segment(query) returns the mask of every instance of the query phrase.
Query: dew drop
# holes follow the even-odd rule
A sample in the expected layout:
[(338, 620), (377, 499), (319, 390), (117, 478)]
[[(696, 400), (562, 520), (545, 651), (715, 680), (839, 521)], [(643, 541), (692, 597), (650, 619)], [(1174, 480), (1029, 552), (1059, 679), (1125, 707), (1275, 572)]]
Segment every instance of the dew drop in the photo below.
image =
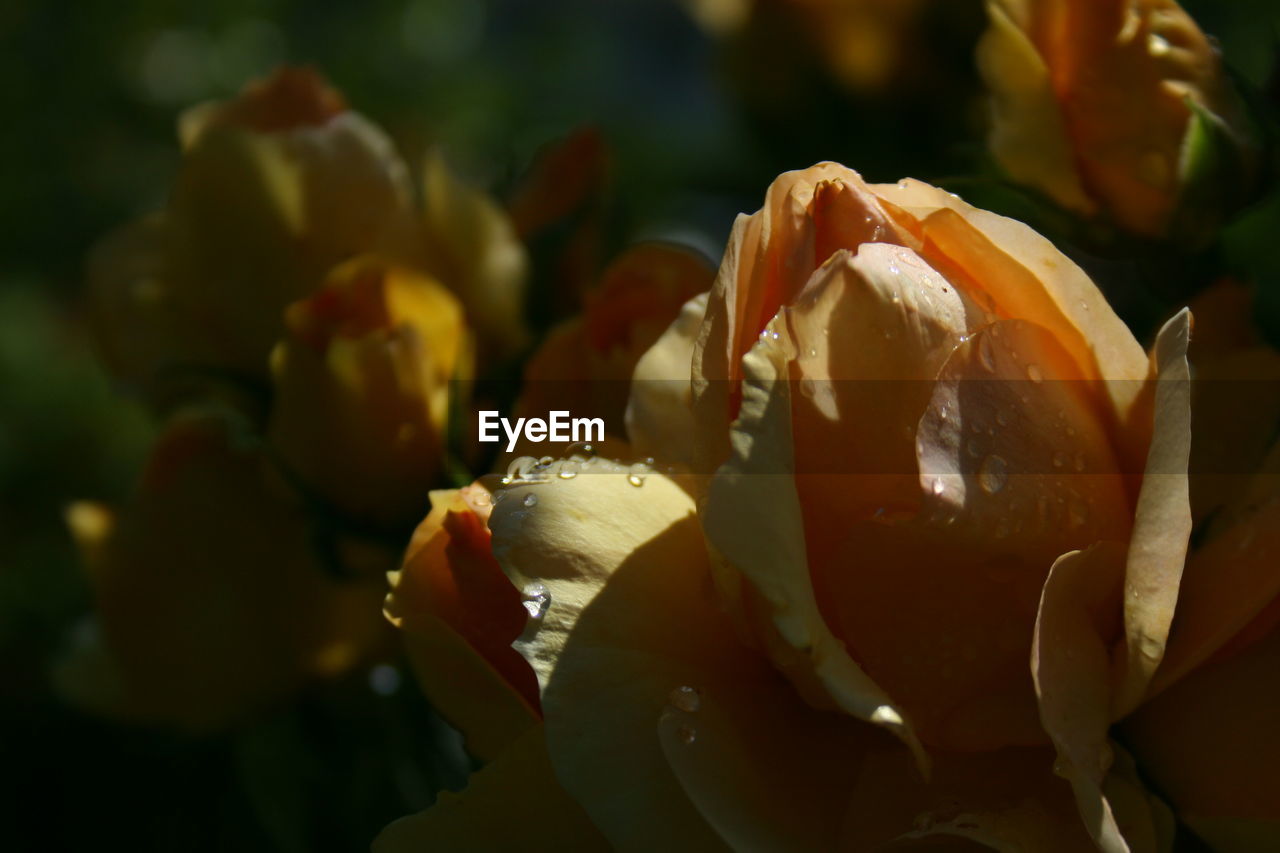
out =
[(685, 725), (681, 725), (678, 730), (678, 735), (682, 743), (689, 745), (693, 744), (697, 738), (697, 731), (691, 726)]
[(541, 622), (551, 604), (551, 595), (544, 584), (536, 581), (525, 586), (522, 591), (522, 604), (526, 611), (531, 622)]
[(695, 688), (686, 685), (678, 687), (671, 691), (669, 698), (671, 705), (681, 711), (691, 713), (699, 711), (701, 707), (701, 696)]
[(1043, 375), (1039, 367), (1033, 363), (1029, 363), (1026, 368), (1026, 372), (1029, 379), (1033, 382), (1038, 383), (1043, 380)]
[(566, 459), (561, 463), (557, 472), (558, 478), (567, 480), (575, 478), (579, 472), (580, 467), (580, 463), (573, 459)]
[(537, 494), (530, 493), (524, 497), (522, 502), (525, 507), (534, 507), (538, 502)]
[(990, 495), (998, 493), (1006, 484), (1008, 477), (1007, 464), (1003, 458), (995, 454), (990, 454), (983, 461), (978, 472), (978, 482), (983, 491)]

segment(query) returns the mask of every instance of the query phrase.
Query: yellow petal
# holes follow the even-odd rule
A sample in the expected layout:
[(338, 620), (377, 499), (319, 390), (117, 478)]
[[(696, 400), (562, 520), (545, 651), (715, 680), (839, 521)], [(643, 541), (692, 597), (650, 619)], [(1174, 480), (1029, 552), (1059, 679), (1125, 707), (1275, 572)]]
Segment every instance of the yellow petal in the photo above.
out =
[(559, 850), (606, 851), (611, 848), (581, 809), (556, 782), (548, 757), (542, 726), (534, 726), (514, 742), (506, 751), (472, 776), (466, 789), (457, 794), (441, 791), (435, 804), (424, 811), (400, 819), (385, 827), (373, 842), (372, 853), (418, 853), (429, 850)]
[(1014, 181), (1043, 191), (1062, 206), (1086, 215), (1094, 213), (1097, 206), (1084, 192), (1074, 163), (1069, 138), (1050, 79), (1049, 70), (1017, 18), (1022, 4), (996, 0), (986, 2), (989, 24), (977, 47), (978, 67), (992, 96), (993, 118), (988, 144), (995, 159)]
[(1186, 308), (1166, 323), (1158, 334), (1152, 358), (1157, 377), (1152, 437), (1136, 511), (1125, 571), (1124, 613), (1126, 653), (1118, 665), (1116, 693), (1113, 697), (1113, 716), (1121, 717), (1138, 704), (1164, 654), (1186, 556), (1191, 527), (1191, 516), (1188, 471), (1191, 441), (1190, 374), (1187, 356), (1191, 317)]
[(484, 338), (486, 354), (491, 350), (499, 357), (517, 352), (527, 344), (528, 332), (524, 325), (524, 291), (528, 268), (526, 253), (505, 213), (487, 196), (464, 183), (450, 171), (440, 151), (434, 148), (426, 157), (423, 175), (423, 226), (430, 253), (427, 266), (463, 301), (470, 322)]
[(1125, 552), (1120, 544), (1103, 542), (1088, 550), (1068, 553), (1055, 562), (1045, 586), (1037, 621), (1031, 663), (1043, 723), (1058, 751), (1058, 772), (1071, 783), (1083, 822), (1103, 853), (1125, 853), (1129, 850), (1101, 787), (1114, 758), (1106, 736), (1110, 721), (1110, 647), (1119, 633), (1114, 604), (1120, 594)]
[(716, 837), (686, 795), (664, 758), (656, 726), (672, 689), (695, 682), (706, 670), (706, 657), (733, 637), (690, 615), (682, 590), (706, 582), (705, 554), (691, 499), (680, 487), (656, 472), (634, 486), (628, 468), (597, 459), (582, 463), (575, 476), (566, 480), (550, 470), (547, 481), (505, 488), (490, 520), (495, 555), (532, 604), (545, 603), (545, 611), (518, 645), (539, 673), (548, 746), (558, 779), (615, 846), (624, 850), (669, 849), (682, 850), (719, 849)]
[(625, 418), (627, 434), (637, 453), (672, 463), (692, 465), (694, 452), (692, 443), (695, 427), (693, 418), (691, 373), (695, 342), (706, 311), (708, 294), (704, 293), (694, 297), (683, 306), (679, 315), (637, 362), (632, 378)]

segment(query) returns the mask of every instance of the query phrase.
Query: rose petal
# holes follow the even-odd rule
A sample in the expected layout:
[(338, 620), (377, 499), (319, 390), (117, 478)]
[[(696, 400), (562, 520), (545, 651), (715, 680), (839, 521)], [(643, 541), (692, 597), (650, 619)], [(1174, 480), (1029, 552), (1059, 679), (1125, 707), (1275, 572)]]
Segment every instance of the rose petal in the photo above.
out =
[(1040, 853), (1084, 853), (1095, 850), (1078, 819), (1068, 786), (1051, 774), (1052, 756), (1045, 748), (1014, 748), (971, 754), (936, 752), (934, 770), (927, 782), (919, 776), (905, 749), (883, 748), (870, 754), (862, 767), (847, 810), (844, 842), (840, 850), (957, 850), (1036, 851)]
[[(888, 210), (898, 209), (897, 219), (923, 242), (919, 254), (958, 284), (968, 280), (975, 291), (988, 294), (1000, 316), (1021, 318), (1046, 328), (1073, 357), (1087, 379), (1109, 379), (1106, 389), (1120, 425), (1127, 424), (1150, 371), (1149, 361), (1134, 337), (1087, 275), (1048, 240), (1021, 222), (970, 206), (956, 196), (910, 178), (895, 185), (873, 185), (872, 190), (883, 199)], [(1146, 433), (1139, 430), (1125, 451), (1139, 459), (1146, 448)]]
[(1084, 551), (1072, 551), (1055, 562), (1046, 582), (1037, 619), (1031, 663), (1043, 723), (1058, 750), (1058, 773), (1070, 782), (1085, 825), (1103, 853), (1129, 853), (1102, 787), (1114, 757), (1106, 736), (1110, 721), (1110, 648), (1120, 632), (1118, 601), (1123, 575), (1125, 552), (1121, 544), (1104, 542)]
[(992, 98), (994, 114), (989, 137), (989, 146), (994, 157), (1015, 182), (1043, 190), (1061, 205), (1088, 216), (1096, 210), (1096, 204), (1084, 193), (1073, 158), (1069, 138), (1053, 88), (1049, 69), (1026, 32), (1026, 3), (992, 0), (986, 4), (990, 25), (980, 40), (977, 50), (978, 66)]
[(741, 413), (732, 433), (733, 457), (713, 476), (702, 519), (710, 546), (759, 593), (770, 610), (765, 615), (784, 642), (806, 660), (809, 669), (841, 709), (862, 720), (886, 727), (912, 746), (923, 765), (928, 762), (911, 729), (887, 694), (858, 666), (824, 621), (810, 578), (803, 517), (794, 476), (791, 383), (787, 378), (787, 356), (780, 342), (760, 341), (743, 360), (744, 380)]
[(518, 645), (539, 674), (549, 750), (559, 780), (614, 845), (623, 850), (670, 849), (718, 849), (719, 841), (684, 793), (663, 756), (655, 725), (672, 688), (697, 681), (708, 652), (734, 638), (686, 612), (680, 584), (706, 577), (705, 554), (691, 498), (662, 474), (633, 475), (628, 467), (597, 459), (582, 463), (575, 476), (567, 480), (552, 472), (547, 482), (509, 486), (491, 516), (495, 557), (530, 599), (547, 602), (540, 625), (533, 624)]
[(536, 680), (527, 664), (510, 645), (523, 629), (526, 615), (518, 596), (492, 556), (488, 531), (483, 527), (489, 506), (474, 506), (482, 494), (487, 503), (487, 491), (473, 487), (459, 491), (438, 491), (431, 494), (432, 510), (413, 535), (402, 570), (390, 573), (391, 589), (383, 609), (388, 619), (401, 631), (418, 683), (434, 707), (464, 735), (469, 752), (484, 761), (496, 756), (513, 740), (540, 719)]
[(1126, 653), (1118, 662), (1112, 717), (1121, 717), (1138, 704), (1164, 654), (1186, 556), (1191, 527), (1188, 469), (1191, 442), (1190, 371), (1187, 359), (1191, 314), (1185, 309), (1168, 321), (1158, 334), (1152, 357), (1157, 377), (1151, 442), (1136, 511), (1125, 571), (1124, 610)]
[(579, 805), (557, 783), (549, 761), (542, 726), (530, 728), (493, 761), (471, 776), (467, 788), (459, 793), (441, 792), (435, 804), (426, 810), (399, 819), (385, 827), (372, 843), (373, 853), (418, 853), (425, 850), (611, 850)]
[(689, 465), (693, 462), (692, 438), (696, 429), (692, 411), (691, 367), (697, 335), (704, 318), (709, 294), (705, 293), (694, 297), (684, 305), (676, 319), (640, 359), (633, 374), (625, 419), (627, 433), (637, 453), (673, 463)]

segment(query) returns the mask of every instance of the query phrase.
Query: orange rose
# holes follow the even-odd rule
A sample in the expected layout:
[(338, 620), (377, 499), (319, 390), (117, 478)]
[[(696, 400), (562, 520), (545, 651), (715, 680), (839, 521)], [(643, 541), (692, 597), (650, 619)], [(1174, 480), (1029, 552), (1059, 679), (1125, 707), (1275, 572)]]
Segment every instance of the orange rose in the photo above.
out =
[(1043, 192), (1059, 204), (1082, 215), (1103, 217), (1131, 232), (1148, 237), (1175, 236), (1201, 240), (1216, 227), (1217, 220), (1245, 200), (1257, 156), (1255, 139), (1213, 44), (1174, 0), (1103, 0), (1099, 2), (987, 0), (990, 26), (979, 47), (979, 64), (993, 96), (994, 120), (989, 144), (997, 161), (1013, 180)]
[[(538, 612), (516, 643), (538, 678), (545, 747), (558, 784), (610, 843), (622, 849), (774, 847), (867, 850), (960, 838), (1006, 850), (1161, 850), (1169, 837), (1168, 816), (1142, 786), (1131, 758), (1108, 738), (1110, 725), (1141, 702), (1164, 651), (1190, 528), (1187, 476), (1189, 425), (1186, 312), (1168, 323), (1149, 359), (1083, 273), (1035, 232), (918, 182), (870, 186), (844, 167), (824, 164), (778, 178), (759, 213), (739, 218), (704, 311), (696, 300), (652, 349), (691, 354), (691, 411), (668, 424), (647, 414), (674, 406), (670, 380), (632, 383), (631, 420), (649, 425), (648, 437), (707, 475), (695, 499), (659, 473), (587, 458), (518, 466), (488, 519), (492, 559)], [(471, 793), (470, 813), (478, 813), (506, 775), (499, 757), (488, 784)], [(399, 833), (444, 825), (430, 810), (399, 825)]]

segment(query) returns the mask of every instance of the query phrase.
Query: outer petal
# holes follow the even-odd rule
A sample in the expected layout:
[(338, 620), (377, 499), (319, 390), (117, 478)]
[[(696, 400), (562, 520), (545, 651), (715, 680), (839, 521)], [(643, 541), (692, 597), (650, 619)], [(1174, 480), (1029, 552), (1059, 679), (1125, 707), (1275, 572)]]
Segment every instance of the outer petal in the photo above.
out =
[(1126, 652), (1118, 664), (1116, 693), (1113, 697), (1113, 716), (1123, 716), (1139, 702), (1163, 656), (1177, 598), (1191, 530), (1191, 516), (1188, 471), (1191, 441), (1190, 377), (1187, 356), (1191, 317), (1186, 309), (1167, 322), (1158, 335), (1152, 358), (1157, 374), (1152, 435), (1126, 563), (1124, 609)]
[(540, 719), (536, 679), (526, 663), (510, 645), (524, 629), (527, 615), (518, 595), (492, 557), (490, 537), (485, 525), (491, 508), (489, 493), (479, 484), (463, 490), (432, 492), (432, 511), (415, 531), (402, 569), (390, 575), (391, 587), (384, 609), (388, 619), (401, 630), (418, 682), (434, 707), (465, 735), (468, 750), (483, 761), (494, 758), (516, 738)]
[(496, 556), (538, 614), (521, 645), (542, 683), (548, 747), (558, 778), (615, 847), (625, 850), (718, 850), (717, 838), (688, 799), (666, 762), (658, 737), (657, 721), (672, 688), (696, 682), (705, 669), (707, 650), (730, 639), (687, 615), (678, 589), (660, 583), (650, 590), (647, 578), (655, 577), (682, 584), (706, 574), (705, 557), (691, 498), (679, 487), (658, 473), (636, 478), (626, 467), (602, 460), (585, 460), (567, 480), (554, 465), (544, 482), (514, 484), (505, 490), (490, 520)]
[(744, 380), (741, 414), (732, 435), (733, 457), (714, 475), (703, 512), (708, 543), (763, 599), (772, 627), (789, 648), (799, 653), (808, 671), (797, 674), (814, 676), (839, 708), (860, 719), (886, 727), (916, 749), (922, 763), (926, 761), (914, 733), (886, 693), (851, 658), (843, 643), (833, 635), (821, 613), (810, 578), (803, 516), (794, 473), (791, 384), (787, 377), (787, 356), (782, 347), (768, 337), (751, 350), (743, 360)]
[(1086, 195), (1077, 172), (1068, 134), (1053, 88), (1049, 69), (1024, 29), (1025, 23), (1014, 18), (1022, 4), (989, 0), (986, 4), (990, 24), (979, 43), (977, 51), (978, 65), (992, 98), (994, 112), (989, 141), (991, 153), (1014, 181), (1042, 190), (1064, 207), (1088, 215), (1095, 212), (1096, 204)]
[(459, 794), (442, 792), (433, 806), (417, 814), (402, 818), (388, 825), (373, 842), (372, 853), (420, 853), (427, 850), (561, 850), (606, 851), (611, 849), (580, 807), (558, 784), (552, 771), (541, 726), (534, 726), (514, 742), (502, 755), (472, 776), (467, 788)]
[[(1031, 321), (1049, 330), (1076, 360), (1087, 379), (1108, 379), (1107, 389), (1121, 425), (1127, 425), (1151, 368), (1144, 351), (1089, 277), (1048, 240), (1021, 222), (970, 206), (956, 196), (910, 178), (895, 185), (876, 185), (872, 188), (923, 243), (920, 255), (958, 284), (988, 295), (998, 315)], [(1146, 436), (1138, 430), (1131, 447), (1123, 449), (1139, 458), (1146, 448)]]
[(638, 361), (633, 374), (625, 419), (627, 433), (637, 453), (675, 463), (691, 464), (693, 460), (692, 440), (695, 428), (692, 410), (691, 369), (697, 335), (706, 313), (708, 294), (704, 292), (686, 302), (676, 319)]
[(464, 304), (468, 318), (485, 340), (485, 352), (492, 350), (499, 355), (511, 355), (527, 344), (528, 334), (523, 322), (524, 292), (529, 260), (505, 213), (488, 197), (465, 184), (450, 172), (440, 151), (432, 150), (424, 163), (423, 216), (425, 235), (431, 254), (429, 266), (439, 279), (449, 286)]

